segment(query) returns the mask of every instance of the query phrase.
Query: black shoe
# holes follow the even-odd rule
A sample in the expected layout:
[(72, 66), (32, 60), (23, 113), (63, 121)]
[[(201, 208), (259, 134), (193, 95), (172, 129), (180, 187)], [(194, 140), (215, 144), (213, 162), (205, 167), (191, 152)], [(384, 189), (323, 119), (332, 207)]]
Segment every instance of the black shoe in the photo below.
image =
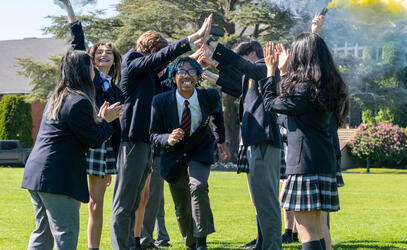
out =
[(293, 237), (292, 235), (293, 241), (295, 243), (299, 243), (298, 233), (293, 233)]
[(159, 240), (155, 241), (155, 245), (159, 247), (169, 247), (172, 245), (168, 242), (170, 241), (163, 240), (157, 241)]
[(158, 249), (158, 247), (152, 242), (148, 243), (150, 244), (144, 245), (143, 245), (141, 249), (145, 250), (154, 249)]
[(255, 245), (257, 241), (257, 239), (253, 239), (253, 240), (240, 246), (241, 247), (250, 247)]
[(284, 244), (293, 243), (293, 240), (292, 235), (291, 235), (284, 233), (282, 236), (282, 243)]

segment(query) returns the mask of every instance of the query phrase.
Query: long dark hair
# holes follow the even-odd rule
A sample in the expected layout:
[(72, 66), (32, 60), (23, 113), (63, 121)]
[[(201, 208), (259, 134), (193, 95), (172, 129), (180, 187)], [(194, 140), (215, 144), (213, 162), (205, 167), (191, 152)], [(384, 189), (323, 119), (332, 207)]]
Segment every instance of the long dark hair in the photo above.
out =
[(62, 58), (59, 69), (59, 80), (50, 98), (47, 111), (47, 118), (50, 120), (58, 120), (58, 114), (66, 96), (71, 93), (77, 93), (87, 98), (94, 108), (93, 116), (96, 120), (95, 103), (94, 105), (95, 91), (91, 76), (90, 70), (94, 70), (91, 66), (91, 57), (86, 52), (74, 50), (75, 51), (68, 51)]
[(324, 40), (318, 35), (311, 33), (301, 33), (295, 40), (292, 45), (290, 57), (287, 67), (287, 76), (282, 82), (280, 86), (280, 97), (287, 98), (293, 94), (297, 84), (304, 83), (309, 85), (311, 101), (318, 110), (327, 111), (335, 111), (345, 97), (345, 84), (338, 70), (335, 65), (331, 54)]

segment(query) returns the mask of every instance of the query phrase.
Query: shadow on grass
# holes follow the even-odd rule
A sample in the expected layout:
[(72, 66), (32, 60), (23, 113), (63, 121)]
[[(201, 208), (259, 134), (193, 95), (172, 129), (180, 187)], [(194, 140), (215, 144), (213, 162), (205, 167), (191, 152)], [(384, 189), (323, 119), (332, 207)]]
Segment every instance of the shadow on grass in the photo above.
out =
[[(362, 240), (359, 241), (355, 240), (350, 241), (338, 242), (333, 245), (332, 249), (344, 250), (347, 249), (375, 249), (386, 250), (403, 249), (407, 249), (407, 240), (399, 241), (384, 241)], [(236, 247), (236, 243), (224, 242), (212, 242), (208, 244), (209, 249), (213, 250), (236, 249), (245, 249), (245, 248), (237, 246)], [(283, 249), (290, 250), (302, 249), (301, 244), (283, 244)]]
[[(362, 240), (353, 240), (351, 241), (340, 242), (338, 243), (334, 244), (332, 248), (335, 249), (379, 249), (384, 250), (403, 249), (407, 249), (407, 241), (384, 241)], [(405, 244), (404, 246), (399, 246), (402, 245)]]

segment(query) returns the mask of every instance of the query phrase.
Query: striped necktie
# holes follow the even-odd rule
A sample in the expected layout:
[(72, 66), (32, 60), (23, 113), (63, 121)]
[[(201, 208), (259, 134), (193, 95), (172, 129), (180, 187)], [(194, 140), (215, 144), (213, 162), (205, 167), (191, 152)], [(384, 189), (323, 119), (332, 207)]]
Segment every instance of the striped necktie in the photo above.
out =
[(189, 107), (189, 103), (188, 100), (185, 100), (184, 103), (184, 107), (182, 115), (181, 124), (181, 130), (182, 128), (184, 132), (184, 136), (187, 137), (190, 135), (191, 127), (191, 112)]

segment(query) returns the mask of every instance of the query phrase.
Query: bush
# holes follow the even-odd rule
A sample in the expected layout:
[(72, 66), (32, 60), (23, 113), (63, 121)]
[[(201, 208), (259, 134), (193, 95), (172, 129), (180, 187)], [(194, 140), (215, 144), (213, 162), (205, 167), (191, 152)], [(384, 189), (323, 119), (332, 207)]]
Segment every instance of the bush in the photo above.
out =
[(32, 147), (33, 143), (32, 136), (32, 125), (31, 108), (30, 104), (26, 103), (23, 96), (9, 95), (4, 95), (0, 103), (0, 140), (11, 139), (19, 139), (23, 147)]
[(369, 158), (373, 161), (386, 165), (399, 164), (404, 160), (407, 155), (407, 136), (405, 133), (404, 129), (390, 123), (381, 122), (377, 126), (365, 124), (360, 124), (359, 131), (353, 140), (348, 143), (348, 147), (351, 149), (351, 153), (361, 159)]

